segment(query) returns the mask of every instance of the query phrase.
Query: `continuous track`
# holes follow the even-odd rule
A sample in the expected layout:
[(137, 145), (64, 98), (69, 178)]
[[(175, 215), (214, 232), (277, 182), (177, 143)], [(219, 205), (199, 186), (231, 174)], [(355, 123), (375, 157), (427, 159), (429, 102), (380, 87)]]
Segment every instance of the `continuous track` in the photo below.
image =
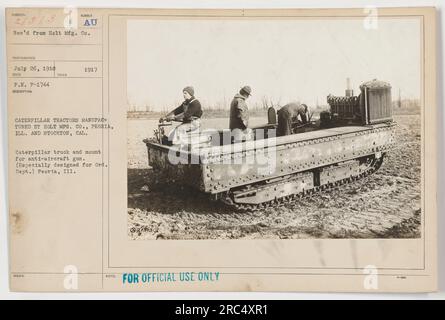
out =
[[(257, 204), (253, 204), (237, 203), (234, 199), (234, 191), (232, 190), (226, 193), (224, 198), (220, 199), (225, 203), (238, 211), (254, 211), (263, 210), (271, 207), (275, 208), (306, 197), (312, 196), (312, 195), (321, 191), (327, 191), (363, 178), (370, 175), (380, 168), (383, 161), (384, 155), (382, 154), (380, 158), (370, 158), (371, 162), (368, 168), (364, 171), (357, 175), (335, 181), (322, 185), (316, 186), (310, 189), (307, 189), (301, 192), (281, 197), (268, 201)], [(251, 185), (245, 187), (249, 192), (262, 191), (260, 190), (272, 189), (278, 186), (278, 185), (288, 183), (291, 178), (277, 182), (268, 184), (257, 185), (259, 186)]]

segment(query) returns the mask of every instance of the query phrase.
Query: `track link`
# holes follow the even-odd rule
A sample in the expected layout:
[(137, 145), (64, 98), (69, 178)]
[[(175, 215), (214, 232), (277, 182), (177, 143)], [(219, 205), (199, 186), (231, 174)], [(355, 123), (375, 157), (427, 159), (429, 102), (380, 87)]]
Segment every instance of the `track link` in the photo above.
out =
[[(370, 175), (379, 169), (383, 161), (384, 155), (379, 158), (374, 158), (369, 168), (365, 171), (355, 176), (353, 176), (309, 189), (302, 192), (279, 198), (275, 198), (274, 200), (268, 201), (258, 204), (240, 204), (233, 201), (230, 190), (222, 201), (237, 211), (244, 212), (253, 212), (266, 209), (271, 207), (275, 208), (306, 198), (310, 197), (321, 192), (324, 192), (335, 189), (341, 186), (364, 178)], [(266, 185), (256, 188), (256, 190), (260, 190), (270, 188), (272, 185)], [(275, 184), (276, 185), (287, 183), (286, 179), (285, 181)], [(251, 189), (255, 191), (255, 188)]]

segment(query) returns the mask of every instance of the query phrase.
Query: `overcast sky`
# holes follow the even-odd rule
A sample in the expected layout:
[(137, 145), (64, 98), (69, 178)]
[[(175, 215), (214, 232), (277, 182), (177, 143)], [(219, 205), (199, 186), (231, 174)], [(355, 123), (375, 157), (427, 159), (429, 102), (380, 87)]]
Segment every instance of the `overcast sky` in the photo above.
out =
[(297, 100), (312, 105), (326, 103), (327, 94), (344, 95), (347, 77), (351, 78), (354, 93), (358, 94), (360, 83), (376, 78), (390, 82), (393, 87), (393, 97), (397, 97), (399, 88), (405, 98), (420, 98), (421, 51), (420, 22), (416, 19), (387, 19), (379, 18), (377, 30), (365, 30), (362, 19), (352, 20), (195, 20), (130, 20), (127, 25), (128, 69), (127, 96), (129, 104), (142, 106), (147, 104), (154, 110), (170, 109), (182, 101), (182, 88), (188, 85), (194, 86), (196, 96), (204, 106), (223, 104), (229, 105), (232, 97), (243, 85), (251, 85), (253, 96), (247, 101), (251, 104), (260, 103), (264, 95), (282, 104)]

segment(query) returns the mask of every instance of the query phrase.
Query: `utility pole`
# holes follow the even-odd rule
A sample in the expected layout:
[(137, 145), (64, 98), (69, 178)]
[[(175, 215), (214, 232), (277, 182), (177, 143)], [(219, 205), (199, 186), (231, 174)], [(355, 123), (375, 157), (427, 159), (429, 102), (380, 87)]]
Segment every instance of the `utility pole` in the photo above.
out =
[(402, 106), (401, 95), (401, 91), (399, 87), (398, 98), (398, 107), (401, 108)]

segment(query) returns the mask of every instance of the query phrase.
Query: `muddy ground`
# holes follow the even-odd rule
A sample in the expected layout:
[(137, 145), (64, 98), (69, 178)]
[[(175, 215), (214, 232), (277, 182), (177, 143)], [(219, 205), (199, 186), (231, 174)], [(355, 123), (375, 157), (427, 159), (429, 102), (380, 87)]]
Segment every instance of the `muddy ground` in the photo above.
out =
[(129, 154), (128, 185), (128, 235), (133, 239), (247, 239), (260, 238), (264, 239), (317, 238), (415, 238), (420, 237), (421, 229), (420, 179), (421, 167), (420, 149), (421, 143), (419, 115), (399, 115), (394, 117), (398, 125), (396, 133), (397, 144), (395, 149), (388, 154), (381, 168), (373, 175), (331, 191), (320, 193), (308, 198), (276, 208), (270, 208), (260, 212), (248, 213), (235, 212), (221, 203), (211, 201), (203, 194), (186, 189), (173, 188), (162, 184), (153, 170), (131, 165), (136, 159), (146, 158), (146, 150), (141, 147), (141, 152), (133, 157)]

